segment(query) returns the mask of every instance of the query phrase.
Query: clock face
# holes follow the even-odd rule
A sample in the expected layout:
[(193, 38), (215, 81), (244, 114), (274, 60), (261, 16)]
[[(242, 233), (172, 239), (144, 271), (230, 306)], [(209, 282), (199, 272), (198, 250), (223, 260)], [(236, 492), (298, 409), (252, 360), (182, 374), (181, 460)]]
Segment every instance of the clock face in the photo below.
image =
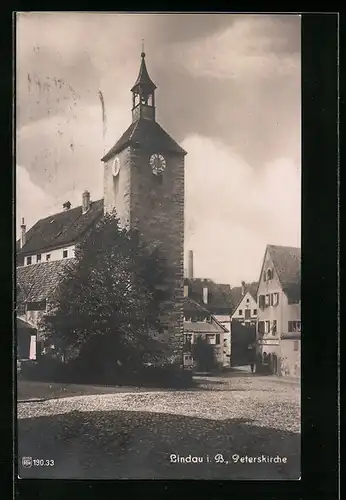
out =
[(162, 173), (166, 167), (166, 161), (162, 154), (154, 153), (150, 158), (150, 165), (154, 174), (158, 175)]
[(119, 157), (115, 157), (112, 164), (112, 173), (115, 178), (118, 174), (120, 169), (120, 162)]

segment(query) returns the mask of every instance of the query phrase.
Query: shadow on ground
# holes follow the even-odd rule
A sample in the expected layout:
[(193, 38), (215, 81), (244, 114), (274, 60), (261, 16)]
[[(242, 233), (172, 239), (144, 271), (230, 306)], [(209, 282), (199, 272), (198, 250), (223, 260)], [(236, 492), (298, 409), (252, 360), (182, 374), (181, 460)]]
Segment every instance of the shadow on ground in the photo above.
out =
[[(297, 479), (300, 475), (300, 435), (252, 425), (251, 421), (237, 420), (220, 421), (158, 413), (114, 411), (112, 412), (72, 412), (67, 414), (19, 420), (18, 425), (19, 450), (18, 457), (28, 456), (55, 461), (55, 466), (24, 468), (19, 464), (19, 477), (57, 478), (134, 479), (275, 479)], [(232, 463), (233, 454), (255, 457), (264, 455), (286, 457), (288, 463)], [(203, 463), (171, 463), (170, 458), (172, 454), (183, 456), (191, 455), (203, 458)], [(229, 463), (212, 463), (214, 456), (220, 452)]]

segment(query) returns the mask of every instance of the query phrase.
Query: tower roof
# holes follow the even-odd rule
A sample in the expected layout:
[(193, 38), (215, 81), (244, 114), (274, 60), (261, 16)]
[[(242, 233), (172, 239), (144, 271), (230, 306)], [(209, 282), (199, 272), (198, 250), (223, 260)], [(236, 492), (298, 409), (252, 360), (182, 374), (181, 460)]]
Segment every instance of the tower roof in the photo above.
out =
[(113, 156), (121, 151), (130, 145), (142, 147), (152, 151), (168, 151), (172, 153), (186, 155), (186, 152), (158, 123), (148, 120), (138, 120), (130, 125), (114, 146), (110, 150), (102, 159), (102, 161), (108, 161)]
[(149, 76), (146, 66), (145, 59), (145, 54), (143, 51), (141, 54), (141, 63), (139, 73), (136, 81), (134, 85), (131, 90), (132, 92), (136, 92), (141, 88), (147, 92), (151, 92), (157, 88)]

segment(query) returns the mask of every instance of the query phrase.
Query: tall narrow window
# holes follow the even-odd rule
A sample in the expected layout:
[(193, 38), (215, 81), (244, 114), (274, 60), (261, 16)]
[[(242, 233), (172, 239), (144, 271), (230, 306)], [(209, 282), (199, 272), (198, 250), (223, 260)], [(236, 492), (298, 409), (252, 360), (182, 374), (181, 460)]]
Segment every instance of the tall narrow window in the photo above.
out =
[(38, 264), (39, 263), (41, 262), (41, 254), (40, 253), (38, 254), (37, 255), (36, 259)]
[(27, 257), (26, 261), (27, 265), (31, 265), (32, 263), (32, 257), (30, 256), (28, 257)]
[(46, 261), (50, 261), (51, 257), (51, 254), (46, 254)]
[(270, 321), (265, 321), (265, 333), (269, 333), (270, 327)]
[(220, 334), (216, 334), (216, 342), (215, 340), (216, 345), (219, 345), (220, 343)]
[(63, 258), (67, 258), (68, 256), (68, 250), (63, 250)]
[(272, 334), (273, 336), (276, 335), (277, 331), (277, 320), (273, 320), (272, 330)]

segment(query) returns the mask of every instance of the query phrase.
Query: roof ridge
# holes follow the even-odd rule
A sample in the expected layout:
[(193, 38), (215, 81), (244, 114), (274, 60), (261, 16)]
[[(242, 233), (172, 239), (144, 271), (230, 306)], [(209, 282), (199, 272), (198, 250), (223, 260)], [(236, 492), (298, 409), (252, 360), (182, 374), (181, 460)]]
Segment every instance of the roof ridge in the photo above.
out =
[[(61, 210), (60, 212), (56, 212), (40, 219), (38, 219), (34, 225), (39, 222), (61, 214), (64, 213), (71, 213), (71, 212), (80, 208), (82, 208), (82, 204), (76, 206), (65, 211), (66, 210)], [(102, 198), (90, 202), (91, 205), (98, 202), (102, 201), (104, 199), (102, 196)]]

